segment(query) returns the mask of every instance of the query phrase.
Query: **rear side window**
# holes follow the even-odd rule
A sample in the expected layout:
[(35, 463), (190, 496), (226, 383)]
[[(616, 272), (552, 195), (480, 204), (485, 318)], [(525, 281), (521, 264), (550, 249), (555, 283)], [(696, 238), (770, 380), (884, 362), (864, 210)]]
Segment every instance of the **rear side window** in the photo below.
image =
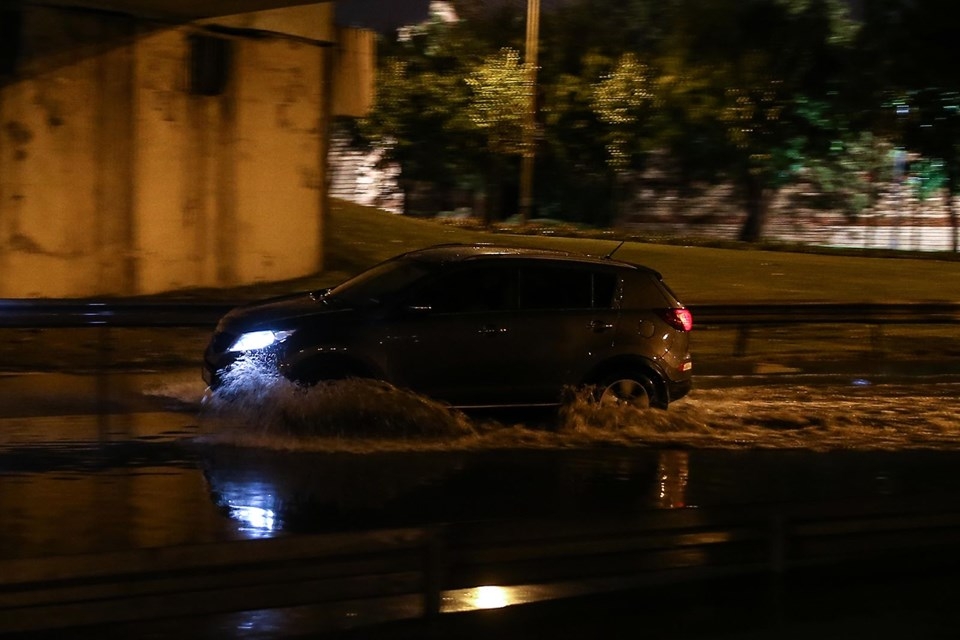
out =
[(622, 304), (623, 308), (652, 308), (671, 307), (678, 304), (665, 285), (655, 275), (650, 273), (638, 272), (625, 279)]
[(521, 289), (520, 304), (521, 308), (531, 310), (612, 308), (618, 278), (612, 273), (581, 268), (556, 265), (532, 265), (523, 267), (521, 271)]

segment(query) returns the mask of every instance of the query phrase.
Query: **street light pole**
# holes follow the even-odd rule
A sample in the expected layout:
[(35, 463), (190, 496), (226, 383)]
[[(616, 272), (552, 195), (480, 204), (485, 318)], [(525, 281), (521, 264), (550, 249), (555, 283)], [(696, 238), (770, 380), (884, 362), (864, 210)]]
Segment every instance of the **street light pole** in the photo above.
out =
[(521, 172), (520, 181), (520, 200), (519, 205), (522, 223), (526, 224), (531, 216), (533, 201), (533, 176), (536, 140), (536, 118), (537, 114), (536, 97), (540, 8), (540, 0), (527, 0), (527, 18), (524, 68), (526, 76), (527, 97), (528, 101), (526, 119), (523, 129)]

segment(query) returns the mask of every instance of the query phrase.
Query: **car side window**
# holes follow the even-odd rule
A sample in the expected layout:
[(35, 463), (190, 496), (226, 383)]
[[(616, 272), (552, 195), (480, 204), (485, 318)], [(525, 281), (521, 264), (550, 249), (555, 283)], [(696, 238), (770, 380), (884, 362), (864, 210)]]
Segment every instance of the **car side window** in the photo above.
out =
[(597, 309), (611, 309), (615, 307), (615, 298), (617, 291), (618, 280), (617, 276), (612, 273), (607, 273), (595, 272), (593, 278), (593, 307)]
[(412, 295), (408, 304), (413, 307), (428, 309), (436, 313), (459, 313), (508, 311), (517, 309), (517, 268), (507, 265), (472, 266), (441, 275), (425, 285)]
[(615, 274), (574, 267), (549, 265), (532, 265), (524, 268), (521, 273), (521, 308), (531, 310), (612, 308), (617, 281)]

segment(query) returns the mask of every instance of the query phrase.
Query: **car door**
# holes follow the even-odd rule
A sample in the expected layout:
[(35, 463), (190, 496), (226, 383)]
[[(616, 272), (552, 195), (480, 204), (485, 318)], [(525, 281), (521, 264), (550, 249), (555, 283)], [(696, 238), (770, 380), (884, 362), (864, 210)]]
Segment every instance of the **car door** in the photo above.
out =
[(563, 386), (580, 383), (585, 375), (612, 352), (619, 319), (619, 278), (614, 270), (592, 265), (532, 261), (521, 268), (519, 309), (512, 333), (522, 347), (514, 357), (510, 366), (516, 373), (515, 393), (531, 402), (549, 402), (559, 400)]
[(517, 308), (518, 272), (515, 264), (489, 260), (472, 263), (452, 268), (430, 280), (410, 293), (383, 334), (383, 343), (391, 378), (401, 385), (430, 396), (462, 406), (479, 406), (503, 403), (503, 389), (511, 384), (511, 372), (505, 368), (517, 346), (513, 329)]

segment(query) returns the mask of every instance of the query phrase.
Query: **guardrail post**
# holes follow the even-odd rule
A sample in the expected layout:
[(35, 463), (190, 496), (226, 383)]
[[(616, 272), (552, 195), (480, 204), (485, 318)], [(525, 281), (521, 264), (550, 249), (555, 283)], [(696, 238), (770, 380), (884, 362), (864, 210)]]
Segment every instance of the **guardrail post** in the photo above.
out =
[(884, 348), (884, 334), (882, 325), (878, 324), (874, 324), (870, 326), (870, 339), (872, 355), (875, 357), (883, 357), (885, 349)]
[(770, 599), (770, 611), (773, 617), (774, 624), (779, 628), (784, 618), (784, 574), (786, 566), (786, 523), (783, 515), (774, 514), (770, 524), (769, 539), (770, 571), (768, 595)]
[(110, 364), (111, 334), (110, 324), (101, 324), (97, 330), (97, 355), (94, 374), (96, 382), (97, 410), (101, 420), (109, 412), (110, 394), (110, 383), (107, 373)]
[(434, 527), (429, 530), (424, 553), (423, 615), (428, 619), (436, 619), (441, 611), (441, 595), (443, 587), (445, 568), (445, 541), (442, 527)]
[(738, 325), (736, 339), (734, 349), (734, 357), (742, 357), (746, 355), (748, 341), (750, 333), (750, 326), (741, 324)]
[(784, 517), (781, 515), (774, 515), (770, 524), (769, 556), (771, 572), (778, 576), (785, 571), (786, 557), (786, 526)]

